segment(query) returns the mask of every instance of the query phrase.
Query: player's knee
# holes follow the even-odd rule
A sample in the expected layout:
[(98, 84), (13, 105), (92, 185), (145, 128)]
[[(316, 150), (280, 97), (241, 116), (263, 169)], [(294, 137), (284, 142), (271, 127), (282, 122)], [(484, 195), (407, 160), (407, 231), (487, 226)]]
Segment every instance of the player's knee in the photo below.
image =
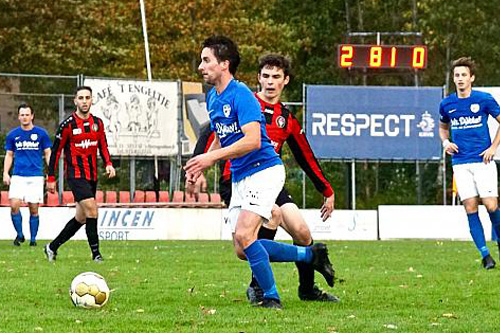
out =
[(485, 204), (486, 210), (487, 208), (488, 213), (493, 213), (498, 210), (498, 204), (494, 203), (489, 203), (491, 204)]
[(312, 239), (310, 231), (308, 227), (306, 226), (302, 226), (298, 228), (297, 233), (294, 237), (294, 242), (300, 245), (305, 246), (309, 246), (312, 241)]

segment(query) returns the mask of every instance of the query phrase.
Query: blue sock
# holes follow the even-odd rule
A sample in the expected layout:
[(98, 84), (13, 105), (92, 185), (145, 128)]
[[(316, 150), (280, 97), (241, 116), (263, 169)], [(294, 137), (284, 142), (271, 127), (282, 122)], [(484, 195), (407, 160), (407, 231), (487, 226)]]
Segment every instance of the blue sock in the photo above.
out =
[(484, 230), (480, 221), (478, 213), (467, 214), (467, 216), (469, 223), (470, 232), (476, 246), (483, 258), (490, 254), (489, 249), (487, 248), (484, 234)]
[(11, 212), (11, 216), (14, 227), (17, 233), (17, 237), (21, 238), (23, 237), (22, 224), (22, 216), (20, 212), (16, 213), (18, 214), (12, 214)]
[(31, 242), (35, 242), (39, 226), (39, 216), (37, 215), (30, 215), (30, 221), (29, 219), (30, 225), (30, 230)]
[(279, 300), (279, 296), (277, 290), (273, 274), (269, 260), (269, 256), (265, 249), (259, 241), (256, 241), (243, 250), (246, 255), (251, 269), (260, 287), (263, 289), (265, 298), (271, 298)]
[(499, 241), (498, 237), (500, 234), (500, 211), (498, 208), (497, 210), (491, 213), (489, 211), (489, 216), (492, 223), (492, 240), (495, 241)]
[(264, 239), (257, 240), (262, 244), (269, 255), (270, 262), (295, 262), (299, 261), (308, 263), (312, 261), (313, 254), (312, 253), (311, 247), (297, 246), (273, 241)]

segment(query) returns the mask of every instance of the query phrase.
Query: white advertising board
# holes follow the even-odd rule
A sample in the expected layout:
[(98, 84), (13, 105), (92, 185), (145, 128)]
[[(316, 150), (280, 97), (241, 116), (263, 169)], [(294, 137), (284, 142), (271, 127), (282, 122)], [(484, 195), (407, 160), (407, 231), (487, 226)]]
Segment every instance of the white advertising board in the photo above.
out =
[(93, 89), (93, 105), (91, 112), (103, 120), (105, 127), (110, 154), (114, 156), (172, 156), (177, 154), (179, 98), (179, 82), (138, 81), (111, 79), (102, 79), (88, 78), (83, 82)]

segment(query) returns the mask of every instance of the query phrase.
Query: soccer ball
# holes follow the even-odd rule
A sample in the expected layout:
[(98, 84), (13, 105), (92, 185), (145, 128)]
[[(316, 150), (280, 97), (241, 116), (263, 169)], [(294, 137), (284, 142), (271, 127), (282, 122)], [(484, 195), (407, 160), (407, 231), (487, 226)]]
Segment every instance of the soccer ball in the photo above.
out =
[(106, 304), (110, 295), (110, 290), (104, 278), (99, 274), (92, 272), (86, 272), (78, 275), (72, 281), (69, 291), (70, 296), (74, 306), (86, 308), (99, 308)]

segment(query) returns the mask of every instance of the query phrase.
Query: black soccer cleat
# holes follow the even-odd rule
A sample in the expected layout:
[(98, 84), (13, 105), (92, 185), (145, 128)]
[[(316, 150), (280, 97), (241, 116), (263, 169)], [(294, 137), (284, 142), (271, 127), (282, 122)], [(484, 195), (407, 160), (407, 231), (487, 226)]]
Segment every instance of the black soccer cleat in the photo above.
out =
[(299, 297), (302, 301), (309, 301), (330, 302), (336, 302), (334, 303), (340, 302), (340, 301), (339, 297), (330, 294), (326, 292), (321, 290), (315, 285), (314, 286), (311, 290), (303, 290), (299, 287), (298, 293)]
[(30, 241), (29, 246), (36, 247), (34, 246), (38, 246), (37, 245), (36, 241)]
[(97, 254), (97, 255), (93, 257), (93, 261), (98, 263), (102, 263), (104, 260), (101, 254)]
[(496, 263), (489, 253), (488, 255), (483, 258), (482, 260), (482, 264), (484, 268), (488, 270), (491, 269), (495, 268)]
[(332, 266), (328, 257), (328, 250), (326, 245), (322, 243), (315, 243), (311, 248), (313, 255), (312, 264), (315, 270), (322, 274), (326, 281), (329, 286), (333, 288), (334, 284), (335, 272)]
[(263, 301), (264, 299), (264, 291), (257, 285), (251, 285), (247, 288), (246, 292), (247, 298), (251, 304), (258, 304), (258, 303)]
[(44, 248), (44, 252), (46, 256), (48, 261), (50, 262), (54, 262), (56, 259), (57, 253), (50, 248), (50, 244), (46, 244)]
[(261, 301), (254, 305), (257, 307), (268, 308), (273, 309), (280, 310), (283, 308), (281, 304), (280, 300), (272, 298), (265, 298)]
[(13, 241), (13, 245), (16, 246), (20, 246), (20, 242), (21, 243), (25, 242), (25, 237), (23, 236), (24, 237), (20, 237), (16, 236), (15, 240)]

